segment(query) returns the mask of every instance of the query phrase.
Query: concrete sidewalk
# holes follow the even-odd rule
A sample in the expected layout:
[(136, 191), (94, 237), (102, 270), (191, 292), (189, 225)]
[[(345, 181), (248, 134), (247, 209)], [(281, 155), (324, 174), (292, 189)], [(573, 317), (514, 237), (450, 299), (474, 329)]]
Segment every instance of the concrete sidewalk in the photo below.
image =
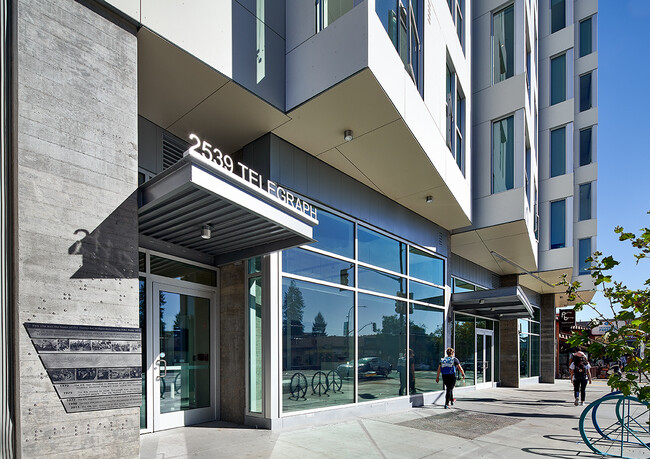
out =
[[(357, 418), (334, 424), (277, 432), (253, 429), (222, 422), (215, 422), (150, 434), (141, 435), (141, 458), (170, 458), (185, 457), (270, 458), (317, 457), (350, 458), (367, 457), (378, 458), (469, 457), (502, 458), (549, 457), (562, 458), (578, 457), (583, 458), (596, 457), (581, 440), (578, 424), (583, 407), (574, 406), (572, 388), (569, 380), (557, 380), (555, 384), (532, 384), (519, 389), (503, 388), (458, 392), (455, 407), (446, 411), (442, 406), (429, 405), (394, 414)], [(605, 381), (597, 380), (587, 388), (587, 404), (610, 391)]]

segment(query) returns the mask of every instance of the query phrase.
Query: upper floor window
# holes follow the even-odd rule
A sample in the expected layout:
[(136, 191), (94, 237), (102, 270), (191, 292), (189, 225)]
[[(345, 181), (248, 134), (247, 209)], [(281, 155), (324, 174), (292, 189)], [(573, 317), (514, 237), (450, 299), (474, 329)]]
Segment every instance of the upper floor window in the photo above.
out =
[(492, 55), (493, 69), (493, 84), (514, 76), (514, 5), (512, 5), (494, 14), (492, 28), (493, 32), (492, 41), (493, 57)]
[(550, 249), (563, 248), (566, 246), (566, 202), (563, 198), (562, 200), (554, 201), (550, 203), (551, 216), (550, 221)]
[(582, 57), (592, 53), (592, 19), (588, 18), (580, 22), (579, 27), (579, 57)]
[(328, 26), (349, 11), (354, 7), (354, 0), (318, 0), (318, 28), (321, 30)]
[(590, 164), (592, 161), (592, 127), (580, 130), (579, 149), (579, 165), (584, 166)]
[(580, 94), (579, 99), (579, 111), (581, 112), (592, 108), (592, 73), (588, 73), (580, 76), (579, 85)]
[(447, 0), (448, 5), (449, 9), (452, 19), (456, 26), (456, 31), (461, 45), (464, 49), (464, 6), (465, 0)]
[(566, 79), (567, 81), (566, 74), (567, 74), (566, 67), (566, 53), (550, 59), (551, 68), (550, 97), (550, 104), (553, 105), (566, 100), (566, 86), (567, 88)]
[(421, 11), (422, 3), (417, 0), (380, 0), (375, 3), (376, 12), (403, 62), (406, 70), (414, 81), (421, 95), (423, 94), (422, 55), (422, 15)]
[(514, 116), (511, 116), (493, 123), (493, 138), (492, 161), (492, 192), (496, 193), (514, 188)]
[(551, 0), (551, 34), (566, 27), (566, 9), (565, 0)]
[(461, 91), (456, 74), (447, 65), (446, 72), (446, 141), (447, 145), (455, 159), (460, 170), (464, 173), (464, 144), (463, 140), (464, 132), (465, 99)]
[(579, 261), (578, 259), (579, 267), (579, 275), (591, 274), (589, 269), (590, 263), (585, 260), (592, 255), (591, 246), (591, 238), (585, 238), (583, 239), (579, 239), (578, 243), (579, 247)]
[(562, 128), (555, 129), (551, 131), (550, 146), (550, 176), (553, 177), (565, 174), (566, 172), (566, 127), (560, 127)]
[(591, 183), (586, 183), (579, 186), (579, 221), (588, 220), (592, 218), (592, 214), (591, 209), (592, 205), (591, 192)]

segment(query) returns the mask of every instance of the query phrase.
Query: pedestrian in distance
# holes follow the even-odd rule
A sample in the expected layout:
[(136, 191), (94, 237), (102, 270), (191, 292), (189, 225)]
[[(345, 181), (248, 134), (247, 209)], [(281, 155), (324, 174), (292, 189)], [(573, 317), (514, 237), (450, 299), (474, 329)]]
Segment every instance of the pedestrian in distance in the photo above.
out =
[(592, 380), (590, 370), (591, 367), (584, 353), (580, 351), (574, 353), (572, 359), (569, 369), (572, 383), (573, 383), (575, 396), (574, 405), (584, 405), (586, 393), (586, 387), (588, 383), (591, 384)]
[(465, 374), (460, 364), (460, 362), (454, 355), (455, 353), (453, 348), (450, 347), (446, 349), (446, 357), (442, 358), (438, 367), (436, 379), (437, 384), (439, 381), (440, 375), (442, 372), (443, 384), (446, 390), (445, 397), (445, 403), (444, 408), (448, 410), (449, 404), (454, 405), (453, 389), (456, 381), (456, 371), (457, 369), (465, 380)]

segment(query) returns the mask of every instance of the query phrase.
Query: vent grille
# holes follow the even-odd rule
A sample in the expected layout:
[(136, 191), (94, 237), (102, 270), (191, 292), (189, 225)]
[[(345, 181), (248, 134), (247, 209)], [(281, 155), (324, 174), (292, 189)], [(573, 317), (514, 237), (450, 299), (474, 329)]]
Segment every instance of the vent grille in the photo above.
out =
[(185, 151), (189, 148), (189, 144), (174, 136), (163, 131), (162, 141), (163, 163), (163, 171), (170, 167), (182, 158)]

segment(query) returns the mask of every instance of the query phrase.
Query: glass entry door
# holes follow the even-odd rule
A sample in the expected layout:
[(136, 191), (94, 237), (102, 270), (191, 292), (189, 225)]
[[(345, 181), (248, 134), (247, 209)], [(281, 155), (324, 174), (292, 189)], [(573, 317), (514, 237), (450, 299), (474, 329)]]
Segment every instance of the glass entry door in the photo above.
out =
[(216, 418), (216, 354), (218, 350), (216, 339), (216, 294), (209, 290), (192, 289), (169, 285), (153, 283), (151, 323), (150, 344), (152, 351), (151, 377), (147, 379), (151, 382), (150, 392), (153, 403), (153, 431), (208, 421)]
[(494, 354), (493, 347), (493, 330), (484, 330), (476, 328), (476, 385), (492, 386), (493, 378), (493, 358)]

